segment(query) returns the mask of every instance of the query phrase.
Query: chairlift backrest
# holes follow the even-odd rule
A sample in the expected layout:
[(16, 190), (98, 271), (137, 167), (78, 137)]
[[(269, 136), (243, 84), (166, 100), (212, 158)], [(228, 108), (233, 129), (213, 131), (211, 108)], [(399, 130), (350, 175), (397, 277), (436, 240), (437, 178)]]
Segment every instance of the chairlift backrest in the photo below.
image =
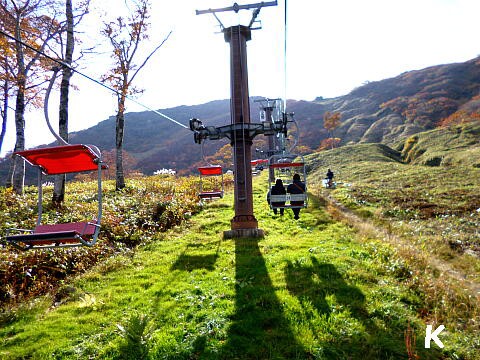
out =
[[(269, 168), (273, 170), (273, 177), (269, 176), (269, 190), (271, 189), (277, 178), (280, 178), (285, 186), (292, 184), (292, 178), (295, 173), (299, 175), (301, 180), (305, 186), (305, 191), (307, 188), (307, 181), (306, 176), (305, 163), (301, 155), (287, 154), (288, 155), (283, 154), (281, 155), (274, 155), (269, 158)], [(269, 195), (269, 203), (271, 208), (302, 208), (307, 207), (308, 201), (308, 197), (306, 192), (299, 194), (288, 193), (284, 195)]]
[[(200, 175), (200, 182), (199, 187), (200, 187), (198, 195), (201, 199), (205, 199), (209, 200), (217, 198), (222, 198), (224, 193), (223, 169), (221, 165), (207, 165), (209, 166), (197, 167)], [(217, 181), (214, 189), (208, 190), (204, 190), (204, 184), (203, 177), (220, 177), (220, 181)]]
[(199, 167), (198, 170), (201, 176), (210, 176), (221, 175), (223, 174), (222, 167), (223, 166), (217, 165), (213, 165), (209, 166)]
[(99, 151), (90, 145), (85, 145), (79, 144), (77, 145), (69, 145), (45, 148), (15, 152), (14, 154), (22, 157), (33, 166), (40, 168), (45, 175), (53, 175), (97, 170), (100, 157)]

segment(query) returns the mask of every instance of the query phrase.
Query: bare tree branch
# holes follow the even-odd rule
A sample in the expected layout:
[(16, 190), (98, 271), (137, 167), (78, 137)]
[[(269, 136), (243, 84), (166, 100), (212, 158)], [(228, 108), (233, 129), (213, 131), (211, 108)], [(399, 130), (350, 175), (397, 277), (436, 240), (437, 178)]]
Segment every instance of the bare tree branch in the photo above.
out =
[(144, 61), (138, 68), (133, 75), (130, 80), (130, 83), (133, 83), (132, 82), (141, 69), (145, 66), (148, 61), (155, 53), (158, 49), (160, 49), (169, 38), (173, 31), (170, 31), (169, 33), (157, 47), (148, 55)]

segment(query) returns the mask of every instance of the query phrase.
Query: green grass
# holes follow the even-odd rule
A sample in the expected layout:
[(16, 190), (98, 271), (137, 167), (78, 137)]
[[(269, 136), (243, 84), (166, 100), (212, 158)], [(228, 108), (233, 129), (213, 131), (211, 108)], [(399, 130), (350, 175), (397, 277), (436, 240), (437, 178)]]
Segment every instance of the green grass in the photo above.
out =
[(411, 276), (409, 265), (397, 255), (393, 248), (376, 240), (361, 236), (348, 226), (331, 218), (324, 210), (322, 202), (313, 197), (308, 209), (301, 211), (301, 220), (295, 221), (289, 210), (283, 218), (269, 212), (265, 199), (266, 183), (265, 174), (255, 180), (255, 214), (266, 234), (264, 239), (223, 240), (222, 231), (227, 230), (233, 214), (231, 194), (209, 205), (186, 223), (164, 233), (149, 235), (137, 249), (97, 265), (85, 274), (65, 282), (60, 302), (54, 295), (40, 298), (11, 311), (12, 317), (4, 316), (0, 332), (0, 357), (6, 359), (309, 359), (407, 359), (404, 332), (411, 327), (417, 335), (415, 351), (423, 359), (476, 359), (471, 334), (453, 328), (440, 335), (447, 348), (442, 352), (435, 346), (428, 350), (423, 348), (424, 323), (420, 315), (426, 304), (422, 295), (406, 281)]
[(445, 128), (439, 128), (415, 135), (407, 139), (405, 143), (401, 143), (396, 146), (402, 150), (402, 157), (408, 162), (415, 164), (434, 166), (447, 166), (458, 165), (480, 167), (480, 146), (479, 142), (480, 136), (480, 122), (474, 122)]
[(326, 163), (335, 164), (337, 171), (337, 180), (342, 184), (332, 194), (343, 203), (362, 217), (374, 219), (375, 223), (405, 237), (450, 263), (473, 280), (480, 281), (480, 267), (476, 253), (480, 254), (480, 240), (477, 235), (480, 224), (480, 169), (470, 166), (459, 165), (452, 167), (440, 166), (436, 167), (405, 164), (380, 157), (374, 144), (363, 145), (363, 159), (352, 162), (341, 161), (346, 156), (341, 149), (337, 149), (328, 154), (318, 154), (308, 160), (316, 165), (312, 169), (312, 180), (318, 184), (324, 175)]
[[(447, 327), (466, 330), (473, 344), (478, 344), (480, 287), (480, 240), (477, 235), (480, 224), (480, 169), (474, 165), (480, 161), (480, 154), (475, 155), (475, 146), (468, 147), (461, 138), (465, 132), (460, 132), (458, 138), (451, 139), (451, 143), (463, 144), (464, 148), (454, 147), (450, 149), (442, 137), (436, 142), (438, 151), (442, 148), (444, 159), (457, 159), (448, 166), (428, 166), (412, 163), (406, 164), (389, 155), (390, 151), (380, 144), (365, 144), (340, 148), (330, 151), (314, 154), (308, 158), (311, 170), (311, 189), (322, 196), (334, 198), (363, 220), (363, 224), (380, 230), (376, 236), (392, 244), (397, 250), (397, 254), (404, 260), (411, 275), (404, 281), (422, 297), (425, 307), (422, 317), (445, 323)], [(328, 167), (332, 167), (337, 174), (336, 180), (340, 183), (336, 190), (321, 190), (320, 183)], [(435, 137), (432, 132), (418, 135), (421, 140), (428, 137), (433, 151)], [(469, 345), (473, 348), (479, 345)], [(372, 234), (372, 230), (365, 233)]]

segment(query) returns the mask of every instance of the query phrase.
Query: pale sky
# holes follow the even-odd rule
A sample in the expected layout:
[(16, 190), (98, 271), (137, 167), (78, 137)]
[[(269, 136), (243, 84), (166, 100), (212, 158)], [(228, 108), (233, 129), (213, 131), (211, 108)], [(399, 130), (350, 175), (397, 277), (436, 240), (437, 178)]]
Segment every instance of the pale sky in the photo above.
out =
[[(300, 100), (312, 100), (318, 96), (333, 97), (344, 95), (364, 83), (397, 76), (403, 72), (440, 64), (465, 61), (480, 55), (480, 46), (477, 40), (480, 0), (287, 0), (287, 55), (286, 88), (284, 73), (284, 20), (285, 0), (278, 0), (278, 7), (264, 7), (258, 16), (263, 28), (252, 32), (252, 40), (247, 42), (250, 96), (277, 97)], [(172, 30), (172, 36), (150, 61), (137, 79), (136, 86), (144, 89), (144, 93), (136, 99), (151, 108), (158, 109), (184, 105), (192, 105), (229, 97), (229, 46), (224, 40), (213, 14), (195, 15), (195, 10), (231, 6), (234, 1), (222, 0), (152, 0), (150, 41), (143, 44), (146, 54)], [(107, 90), (77, 75), (72, 79), (79, 89), (73, 92), (70, 102), (70, 130), (75, 131), (90, 127), (115, 114), (115, 99)], [(124, 4), (123, 0), (92, 0), (95, 6), (84, 24), (86, 44), (102, 41), (98, 24), (119, 14)], [(27, 148), (53, 141), (44, 122), (42, 111), (26, 113), (26, 134)], [(104, 44), (97, 48), (98, 53), (83, 64), (81, 71), (97, 79), (106, 71), (110, 60), (109, 48)], [(225, 27), (240, 24), (248, 25), (252, 12), (244, 10), (238, 13), (217, 13)], [(14, 125), (12, 112), (2, 155), (14, 148)], [(57, 123), (57, 93), (53, 93), (50, 111), (52, 122)], [(143, 111), (142, 107), (130, 102), (126, 112)], [(240, 4), (257, 3), (257, 0), (246, 1), (236, 0)], [(159, 116), (157, 121), (167, 121)]]

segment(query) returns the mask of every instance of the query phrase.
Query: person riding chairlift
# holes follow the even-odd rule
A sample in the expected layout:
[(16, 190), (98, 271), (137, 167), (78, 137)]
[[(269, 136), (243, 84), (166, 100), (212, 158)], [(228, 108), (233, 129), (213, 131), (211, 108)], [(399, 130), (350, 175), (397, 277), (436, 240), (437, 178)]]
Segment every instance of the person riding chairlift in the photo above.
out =
[[(270, 195), (286, 195), (286, 191), (282, 181), (281, 179), (277, 179), (275, 185), (273, 185), (267, 195), (267, 200), (270, 204)], [(273, 211), (276, 216), (277, 212), (277, 207), (279, 207), (280, 211), (280, 215), (283, 216), (284, 214), (284, 210), (285, 202), (272, 202), (271, 204)]]
[[(301, 180), (300, 175), (296, 173), (293, 177), (293, 182), (287, 186), (287, 193), (294, 194), (301, 194), (305, 193), (306, 189), (305, 185)], [(294, 214), (294, 219), (297, 220), (299, 219), (300, 208), (299, 207), (295, 208), (296, 207), (292, 207), (292, 210)], [(302, 206), (304, 205), (304, 201), (291, 201), (291, 206)]]

